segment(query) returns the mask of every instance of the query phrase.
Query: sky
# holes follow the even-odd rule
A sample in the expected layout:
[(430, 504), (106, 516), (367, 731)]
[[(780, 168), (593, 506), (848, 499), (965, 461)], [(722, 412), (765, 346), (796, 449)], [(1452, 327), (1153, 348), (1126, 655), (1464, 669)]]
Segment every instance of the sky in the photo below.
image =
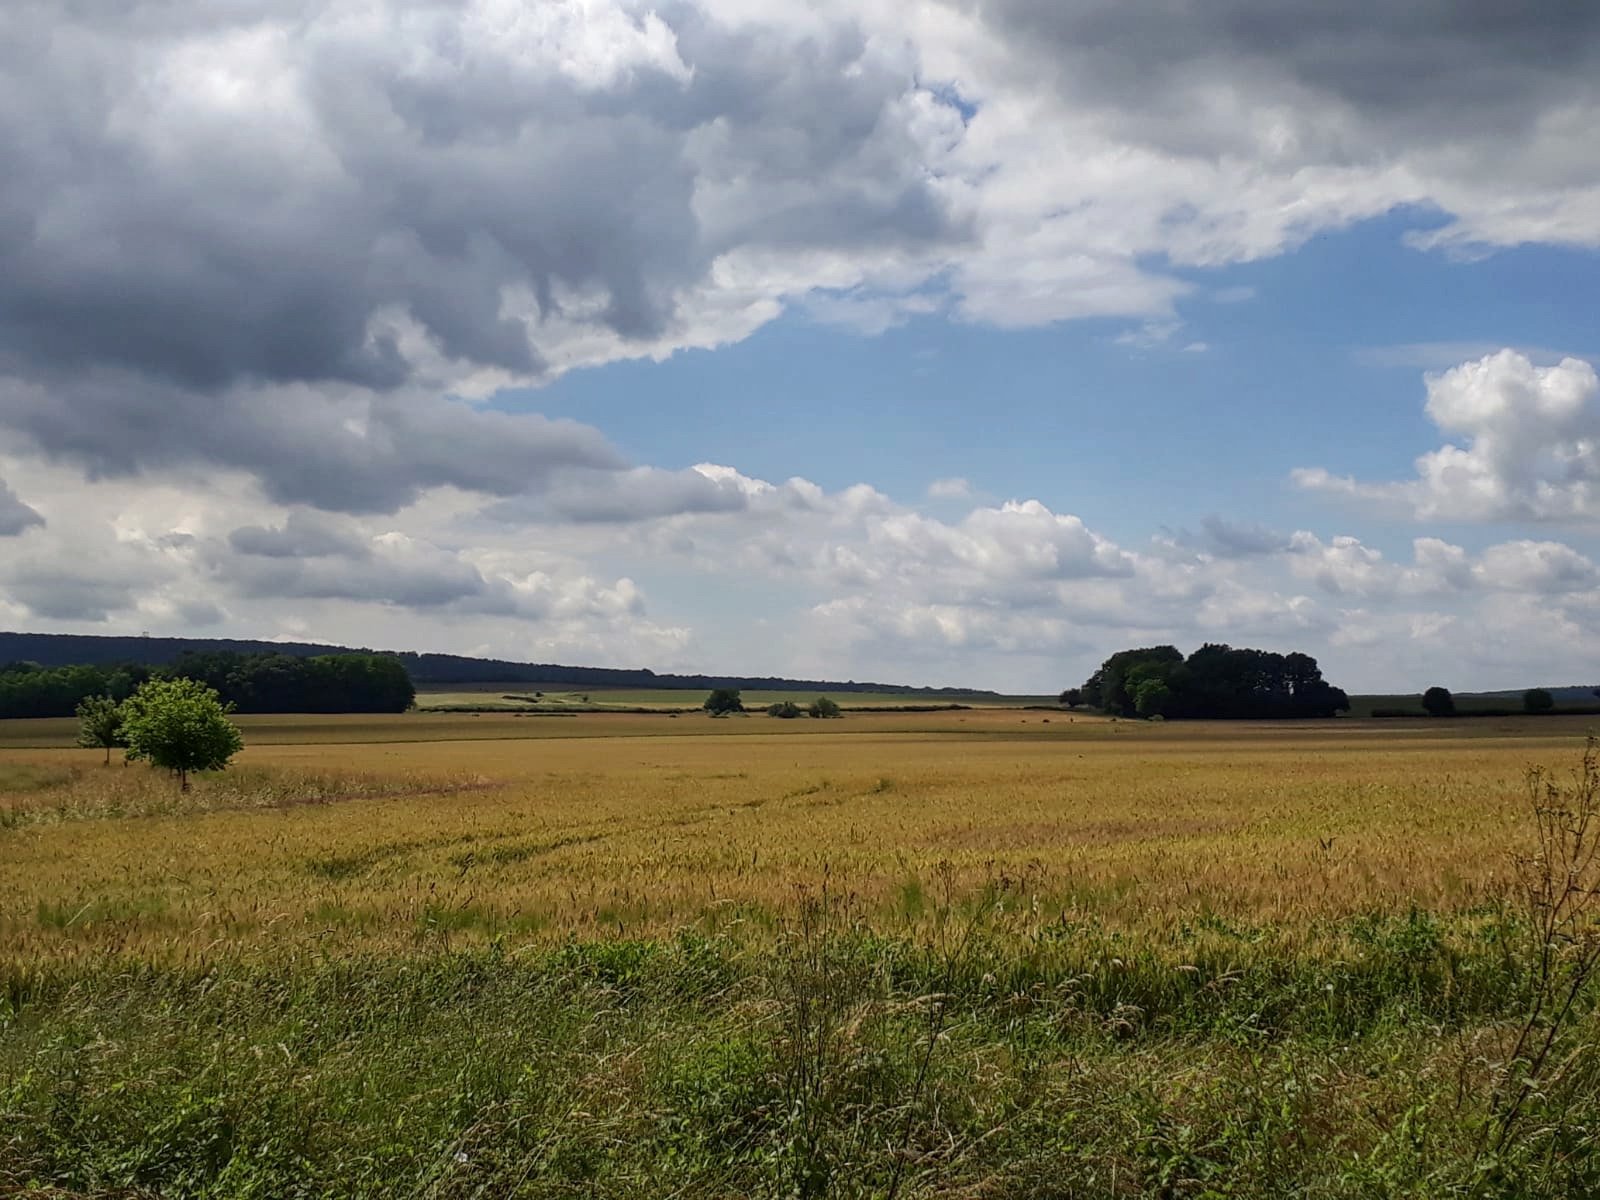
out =
[(1600, 682), (1600, 6), (1581, 0), (1514, 6), (1479, 0), (875, 0), (627, 2), (620, 0), (145, 0), (118, 5), (8, 0), (0, 25), (0, 629), (278, 638), (594, 665), (1055, 692), (1125, 646), (1219, 642), (1314, 654), (1333, 683), (1364, 693)]

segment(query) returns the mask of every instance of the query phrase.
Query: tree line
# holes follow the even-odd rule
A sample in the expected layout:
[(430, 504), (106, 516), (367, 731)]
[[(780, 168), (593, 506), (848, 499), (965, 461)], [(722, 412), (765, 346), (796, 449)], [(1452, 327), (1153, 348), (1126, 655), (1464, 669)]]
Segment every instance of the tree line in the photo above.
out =
[(567, 684), (571, 686), (682, 689), (719, 688), (837, 693), (892, 693), (915, 697), (945, 697), (969, 694), (975, 689), (948, 687), (917, 687), (865, 681), (798, 680), (779, 677), (743, 677), (694, 674), (660, 674), (648, 669), (583, 667), (498, 660), (437, 653), (395, 652), (312, 643), (282, 643), (245, 640), (0, 632), (0, 661), (27, 661), (49, 666), (84, 664), (111, 666), (132, 662), (167, 665), (189, 655), (236, 654), (247, 656), (265, 654), (307, 658), (352, 655), (379, 655), (397, 659), (415, 684), (434, 684), (495, 682)]
[(1125, 650), (1110, 656), (1081, 687), (1064, 690), (1060, 700), (1071, 708), (1082, 703), (1112, 715), (1128, 717), (1258, 719), (1330, 717), (1351, 707), (1346, 692), (1325, 682), (1314, 657), (1299, 652), (1286, 654), (1207, 643), (1186, 658), (1175, 646), (1166, 645)]
[(162, 667), (134, 663), (48, 667), (27, 661), (0, 667), (0, 718), (72, 716), (86, 698), (100, 696), (121, 703), (150, 680), (190, 679), (216, 692), (222, 703), (241, 713), (303, 712), (402, 712), (413, 705), (416, 691), (402, 664), (393, 656), (373, 654), (342, 654), (307, 657), (266, 653), (215, 652), (184, 655)]

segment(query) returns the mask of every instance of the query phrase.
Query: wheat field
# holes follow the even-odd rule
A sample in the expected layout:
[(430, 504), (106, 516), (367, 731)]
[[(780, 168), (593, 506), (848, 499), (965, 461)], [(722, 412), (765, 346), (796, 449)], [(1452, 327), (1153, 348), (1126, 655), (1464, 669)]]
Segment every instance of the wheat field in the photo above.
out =
[(535, 722), (540, 738), (254, 745), (234, 772), (205, 779), (185, 798), (148, 768), (104, 767), (90, 750), (8, 751), (0, 760), (0, 820), (0, 926), (10, 953), (48, 957), (115, 948), (153, 954), (192, 953), (198, 945), (414, 943), (436, 932), (457, 937), (659, 935), (687, 925), (741, 920), (770, 928), (805, 890), (828, 880), (885, 923), (918, 916), (936, 868), (971, 890), (995, 873), (1027, 877), (1031, 903), (1058, 917), (1089, 916), (1129, 928), (1159, 928), (1206, 916), (1291, 930), (1401, 904), (1456, 910), (1498, 897), (1523, 820), (1527, 768), (1574, 758), (1582, 722), (1506, 723), (1467, 739), (1415, 728), (1177, 726), (995, 714), (857, 716), (846, 722), (676, 720), (664, 737), (665, 718), (591, 717), (565, 738), (570, 722)]
[[(838, 722), (652, 715), (243, 718), (249, 746), (235, 766), (182, 792), (163, 774), (74, 748), (59, 722), (0, 727), (0, 1192), (93, 1196), (978, 1197), (1572, 1196), (1600, 1189), (1596, 991), (1573, 948), (1594, 944), (1589, 915), (1542, 935), (1525, 886), (1543, 812), (1583, 795), (1584, 719), (1167, 725), (998, 710), (854, 715)], [(1557, 791), (1529, 792), (1535, 767)]]

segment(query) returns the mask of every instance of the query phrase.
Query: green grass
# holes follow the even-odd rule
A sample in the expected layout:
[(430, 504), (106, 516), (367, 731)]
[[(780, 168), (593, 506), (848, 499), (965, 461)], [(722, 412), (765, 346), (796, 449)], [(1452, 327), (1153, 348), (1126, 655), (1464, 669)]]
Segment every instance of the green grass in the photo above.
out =
[(0, 1192), (36, 1183), (76, 1194), (190, 1196), (1101, 1196), (1581, 1196), (1600, 1188), (1600, 1149), (1586, 1104), (1600, 1096), (1591, 1047), (1599, 1030), (1590, 1007), (1563, 1033), (1562, 1051), (1579, 1057), (1541, 1092), (1508, 1144), (1491, 1156), (1473, 1150), (1488, 1123), (1489, 1083), (1481, 1063), (1527, 1003), (1527, 937), (1505, 914), (1458, 928), (1419, 912), (1347, 928), (1351, 959), (1339, 962), (1212, 930), (1183, 930), (1161, 946), (1090, 927), (1041, 928), (1024, 938), (992, 907), (951, 922), (942, 938), (889, 940), (858, 928), (839, 906), (814, 909), (767, 948), (696, 932), (665, 940), (577, 943), (522, 953), (506, 947), (341, 961), (213, 962), (179, 973), (110, 964), (78, 974), (11, 975), (0, 997)]

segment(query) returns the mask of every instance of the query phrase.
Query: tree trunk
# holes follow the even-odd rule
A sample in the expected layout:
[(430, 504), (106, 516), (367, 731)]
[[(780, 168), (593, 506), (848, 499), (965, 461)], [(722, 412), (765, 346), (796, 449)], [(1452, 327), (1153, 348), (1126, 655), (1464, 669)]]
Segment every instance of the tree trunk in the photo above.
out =
[(105, 749), (105, 754), (104, 765), (109, 765), (110, 757), (110, 751), (111, 747), (108, 743)]
[(180, 782), (180, 792), (187, 793), (190, 789), (187, 771), (180, 768), (178, 773)]

